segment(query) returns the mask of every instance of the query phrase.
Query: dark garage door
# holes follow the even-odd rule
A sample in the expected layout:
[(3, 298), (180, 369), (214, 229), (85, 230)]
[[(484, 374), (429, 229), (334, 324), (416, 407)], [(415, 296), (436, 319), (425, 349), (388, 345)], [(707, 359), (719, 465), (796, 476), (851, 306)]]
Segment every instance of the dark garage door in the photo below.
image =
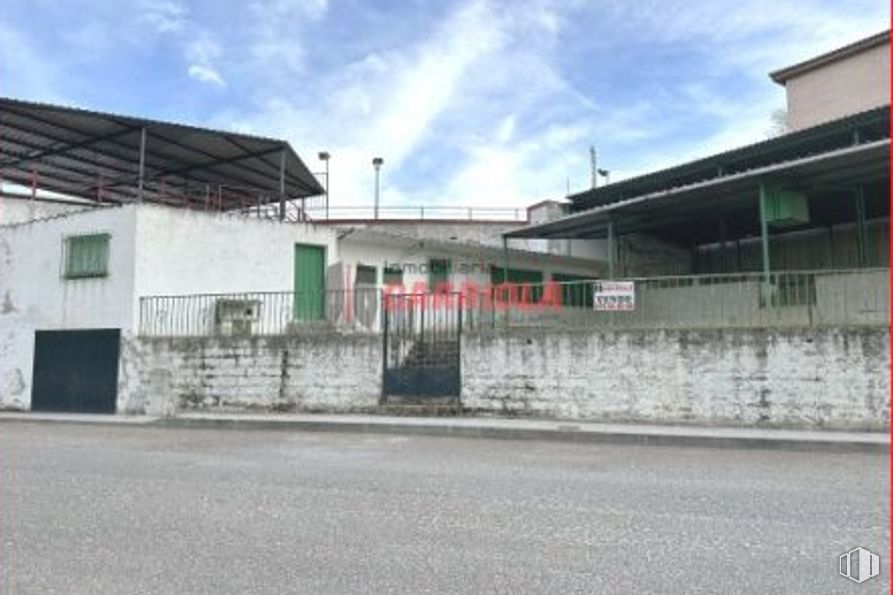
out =
[(89, 413), (114, 413), (116, 404), (120, 337), (120, 329), (96, 329), (91, 330), (41, 331), (35, 332), (35, 344), (32, 393), (32, 410)]

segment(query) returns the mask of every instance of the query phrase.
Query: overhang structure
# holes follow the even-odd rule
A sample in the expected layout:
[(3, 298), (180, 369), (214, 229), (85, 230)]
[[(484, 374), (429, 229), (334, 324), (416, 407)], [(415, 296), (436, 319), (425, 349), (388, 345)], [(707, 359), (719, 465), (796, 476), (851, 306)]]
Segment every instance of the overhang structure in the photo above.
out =
[(260, 208), (278, 201), (280, 216), (284, 215), (286, 202), (324, 193), (324, 189), (288, 143), (281, 140), (140, 118), (0, 97), (0, 178), (20, 185), (98, 202), (119, 203), (146, 201), (196, 208), (227, 210)]
[(788, 227), (783, 231), (829, 226), (843, 222), (854, 222), (864, 226), (865, 220), (889, 217), (889, 166), (890, 162), (889, 105), (847, 118), (685, 164), (571, 196), (572, 213), (560, 219), (511, 231), (504, 238), (607, 239), (611, 245), (608, 250), (609, 271), (615, 254), (614, 240), (621, 235), (644, 232), (678, 245), (688, 247), (758, 237), (763, 240), (764, 270), (769, 271), (768, 250), (770, 227), (767, 223), (767, 196), (770, 190), (799, 193), (809, 199), (810, 222)]

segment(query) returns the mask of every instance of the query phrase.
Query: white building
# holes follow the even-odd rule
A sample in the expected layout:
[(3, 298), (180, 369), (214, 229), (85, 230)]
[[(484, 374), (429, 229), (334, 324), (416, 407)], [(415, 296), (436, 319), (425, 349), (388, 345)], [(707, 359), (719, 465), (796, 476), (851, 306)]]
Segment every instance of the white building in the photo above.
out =
[[(71, 371), (40, 369), (41, 352), (67, 336), (87, 349), (98, 340), (89, 375), (116, 379), (115, 401), (85, 406), (70, 402), (65, 409), (127, 412), (133, 409), (124, 388), (129, 372), (121, 363), (119, 350), (128, 349), (129, 340), (141, 333), (159, 335), (209, 332), (230, 333), (291, 332), (291, 325), (313, 322), (353, 330), (376, 330), (380, 322), (379, 294), (385, 284), (402, 284), (406, 291), (433, 290), (443, 282), (460, 291), (470, 282), (482, 289), (508, 264), (510, 280), (516, 274), (533, 282), (597, 276), (602, 270), (595, 262), (459, 242), (426, 240), (360, 229), (353, 230), (143, 204), (86, 209), (0, 227), (0, 248), (3, 265), (0, 349), (0, 407), (16, 409), (59, 407), (59, 403), (31, 403), (35, 382), (51, 382), (60, 375), (72, 383)], [(84, 334), (105, 329), (105, 338)]]

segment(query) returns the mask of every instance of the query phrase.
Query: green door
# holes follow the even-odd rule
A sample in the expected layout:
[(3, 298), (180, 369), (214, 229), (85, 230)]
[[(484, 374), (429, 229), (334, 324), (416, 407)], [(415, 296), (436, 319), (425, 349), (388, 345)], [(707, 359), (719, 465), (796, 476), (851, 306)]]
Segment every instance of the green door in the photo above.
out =
[(325, 292), (325, 247), (302, 244), (295, 244), (294, 299), (294, 317), (297, 322), (305, 321), (322, 320), (324, 316)]

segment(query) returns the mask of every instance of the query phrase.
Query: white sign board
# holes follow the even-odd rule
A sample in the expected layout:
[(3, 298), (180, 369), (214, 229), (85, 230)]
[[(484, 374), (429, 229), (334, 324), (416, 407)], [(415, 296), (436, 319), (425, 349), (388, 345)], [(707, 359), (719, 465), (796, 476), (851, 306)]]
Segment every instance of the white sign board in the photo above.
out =
[(598, 281), (593, 284), (593, 305), (595, 310), (600, 311), (635, 311), (635, 291), (634, 282), (630, 281)]

